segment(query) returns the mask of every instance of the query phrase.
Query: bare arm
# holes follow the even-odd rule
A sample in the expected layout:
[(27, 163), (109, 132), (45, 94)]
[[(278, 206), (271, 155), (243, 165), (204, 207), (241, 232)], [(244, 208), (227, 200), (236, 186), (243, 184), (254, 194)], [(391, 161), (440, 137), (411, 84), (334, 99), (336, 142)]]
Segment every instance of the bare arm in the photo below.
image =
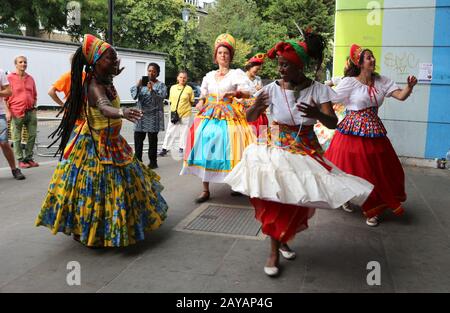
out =
[(4, 87), (3, 85), (0, 91), (0, 97), (4, 97), (4, 98), (8, 97), (12, 95), (12, 90), (10, 86), (11, 85), (5, 85)]
[(244, 91), (229, 91), (231, 92), (226, 92), (222, 97), (224, 98), (229, 97), (244, 98), (250, 98), (250, 92)]
[(266, 92), (262, 92), (262, 93), (258, 95), (253, 106), (252, 106), (247, 110), (246, 115), (247, 121), (251, 122), (256, 121), (261, 114), (267, 109), (268, 105), (269, 96)]
[(409, 85), (403, 89), (395, 90), (392, 94), (391, 96), (398, 100), (403, 101), (405, 101), (411, 94), (415, 85), (417, 84), (417, 78), (414, 76), (409, 76), (407, 80), (407, 84)]
[(92, 82), (89, 88), (88, 98), (89, 100), (89, 105), (96, 106), (99, 110), (105, 117), (112, 118), (125, 118), (130, 121), (134, 123), (138, 121), (142, 116), (142, 111), (135, 108), (129, 108), (119, 109), (112, 106), (111, 101), (107, 97), (103, 86), (98, 85), (96, 82)]
[(64, 104), (64, 103), (58, 96), (56, 92), (57, 91), (55, 87), (53, 86), (49, 89), (48, 94), (58, 105), (63, 106)]

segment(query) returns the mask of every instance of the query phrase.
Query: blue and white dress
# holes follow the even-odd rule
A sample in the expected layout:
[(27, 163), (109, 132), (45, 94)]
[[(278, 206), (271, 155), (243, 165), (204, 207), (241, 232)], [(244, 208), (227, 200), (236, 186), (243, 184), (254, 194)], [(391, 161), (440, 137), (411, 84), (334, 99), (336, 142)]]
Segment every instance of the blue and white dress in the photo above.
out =
[(164, 100), (167, 95), (167, 88), (165, 84), (159, 81), (154, 84), (152, 92), (145, 86), (141, 87), (133, 86), (130, 91), (133, 98), (138, 100), (137, 107), (143, 111), (143, 116), (135, 125), (135, 132), (157, 132), (165, 130), (164, 121)]

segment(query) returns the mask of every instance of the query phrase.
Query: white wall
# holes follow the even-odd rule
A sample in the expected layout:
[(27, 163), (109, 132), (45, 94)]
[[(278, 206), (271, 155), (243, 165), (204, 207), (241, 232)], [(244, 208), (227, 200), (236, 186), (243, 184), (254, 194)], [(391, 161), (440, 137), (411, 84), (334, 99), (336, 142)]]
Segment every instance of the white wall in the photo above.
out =
[[(76, 51), (78, 46), (69, 44), (38, 41), (34, 41), (23, 39), (16, 39), (0, 37), (0, 68), (6, 71), (15, 71), (14, 60), (15, 56), (22, 54), (26, 56), (28, 60), (28, 67), (27, 72), (35, 78), (38, 94), (38, 106), (47, 105), (56, 105), (47, 94), (50, 87), (62, 74), (70, 69), (70, 54)], [(133, 102), (129, 91), (131, 86), (136, 83), (136, 78), (138, 74), (142, 77), (145, 73), (140, 74), (136, 72), (136, 62), (144, 62), (147, 64), (151, 62), (159, 63), (161, 69), (160, 80), (165, 81), (165, 62), (163, 56), (143, 53), (124, 51), (119, 48), (118, 53), (121, 60), (121, 66), (125, 66), (125, 70), (119, 76), (115, 78), (115, 86), (123, 103), (129, 103)]]

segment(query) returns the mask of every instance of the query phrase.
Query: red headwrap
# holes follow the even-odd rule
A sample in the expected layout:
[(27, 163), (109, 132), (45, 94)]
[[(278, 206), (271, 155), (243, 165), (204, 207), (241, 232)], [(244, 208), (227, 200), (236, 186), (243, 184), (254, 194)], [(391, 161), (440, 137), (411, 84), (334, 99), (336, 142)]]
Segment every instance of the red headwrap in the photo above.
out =
[(297, 65), (301, 68), (303, 68), (305, 64), (309, 62), (309, 57), (307, 53), (308, 49), (305, 42), (300, 42), (292, 40), (287, 41), (289, 42), (280, 42), (276, 44), (273, 48), (268, 51), (267, 55), (270, 59), (274, 59), (277, 55), (283, 57), (289, 61)]
[(247, 64), (253, 63), (254, 64), (263, 64), (266, 56), (266, 54), (262, 53), (258, 53), (249, 59), (246, 63)]
[(353, 44), (350, 49), (350, 59), (352, 63), (358, 67), (360, 67), (359, 61), (360, 63), (361, 54), (363, 51), (362, 47), (358, 46), (360, 45)]

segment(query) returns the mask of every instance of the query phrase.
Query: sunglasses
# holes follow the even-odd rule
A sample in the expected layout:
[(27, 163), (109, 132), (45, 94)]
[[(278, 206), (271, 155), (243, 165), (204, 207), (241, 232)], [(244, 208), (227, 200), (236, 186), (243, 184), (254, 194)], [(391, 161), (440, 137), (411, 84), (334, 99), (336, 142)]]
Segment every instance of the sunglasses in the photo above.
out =
[(266, 54), (264, 53), (259, 53), (255, 55), (254, 58), (260, 59), (264, 59), (266, 56)]

